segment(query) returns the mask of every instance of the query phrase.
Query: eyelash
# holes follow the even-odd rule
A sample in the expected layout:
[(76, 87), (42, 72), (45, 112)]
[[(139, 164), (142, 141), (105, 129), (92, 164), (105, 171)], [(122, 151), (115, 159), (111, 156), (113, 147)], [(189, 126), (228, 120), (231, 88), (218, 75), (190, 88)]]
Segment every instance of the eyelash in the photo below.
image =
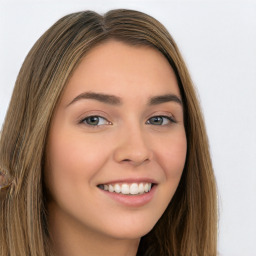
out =
[(154, 118), (161, 118), (163, 119), (161, 120), (166, 119), (168, 120), (168, 124), (161, 124), (158, 126), (167, 126), (172, 124), (173, 123), (177, 123), (177, 122), (174, 118), (173, 116), (161, 115), (155, 115), (157, 116), (153, 116), (149, 118), (146, 122), (146, 124), (151, 124), (147, 122), (150, 122), (148, 121)]
[[(101, 116), (97, 115), (90, 115), (92, 116), (87, 116), (87, 117), (82, 119), (80, 122), (80, 123), (92, 128), (97, 128), (102, 125), (106, 125), (107, 124), (108, 125), (113, 124), (110, 122), (105, 118)], [(92, 124), (88, 124), (88, 120), (91, 118), (94, 118), (103, 119), (106, 124), (103, 124), (99, 125), (99, 124), (94, 125)]]
[[(112, 123), (105, 118), (101, 116), (97, 115), (90, 115), (92, 116), (87, 116), (87, 117), (82, 119), (79, 123), (83, 124), (91, 128), (98, 128), (103, 125), (111, 125)], [(173, 123), (177, 123), (173, 116), (163, 115), (157, 115), (149, 118), (146, 122), (147, 125), (165, 126), (171, 125)], [(168, 123), (169, 124), (160, 124), (158, 125), (149, 123), (151, 122), (149, 121), (153, 119), (154, 118), (162, 118), (162, 119), (163, 123), (164, 121), (163, 119), (167, 119)], [(103, 124), (98, 124), (92, 125), (94, 124), (88, 124), (88, 120), (91, 118), (95, 118), (102, 119), (107, 123)]]

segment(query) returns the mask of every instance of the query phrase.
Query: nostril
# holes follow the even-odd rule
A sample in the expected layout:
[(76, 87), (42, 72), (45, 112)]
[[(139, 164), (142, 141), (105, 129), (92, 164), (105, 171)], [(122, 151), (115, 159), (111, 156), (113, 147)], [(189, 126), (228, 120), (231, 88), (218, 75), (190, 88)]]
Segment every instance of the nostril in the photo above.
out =
[(122, 143), (124, 144), (120, 145), (115, 149), (114, 154), (114, 160), (119, 163), (123, 163), (137, 165), (143, 164), (144, 163), (149, 161), (147, 160), (150, 160), (152, 151), (148, 149), (140, 147), (132, 146), (127, 143)]

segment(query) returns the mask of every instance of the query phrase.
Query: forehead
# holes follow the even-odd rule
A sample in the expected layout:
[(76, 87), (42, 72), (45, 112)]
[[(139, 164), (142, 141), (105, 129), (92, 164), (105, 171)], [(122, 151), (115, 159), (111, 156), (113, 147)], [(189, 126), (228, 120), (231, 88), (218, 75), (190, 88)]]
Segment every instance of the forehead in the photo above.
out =
[(80, 93), (86, 91), (90, 91), (102, 93), (109, 93), (114, 94), (120, 97), (126, 97), (129, 95), (140, 95), (143, 93), (144, 95), (153, 96), (157, 94), (176, 93), (174, 94), (180, 95), (176, 77), (172, 68), (167, 59), (157, 50), (148, 46), (133, 46), (117, 41), (112, 40), (103, 43), (91, 49), (83, 59), (74, 72), (66, 88), (63, 96), (70, 99)]

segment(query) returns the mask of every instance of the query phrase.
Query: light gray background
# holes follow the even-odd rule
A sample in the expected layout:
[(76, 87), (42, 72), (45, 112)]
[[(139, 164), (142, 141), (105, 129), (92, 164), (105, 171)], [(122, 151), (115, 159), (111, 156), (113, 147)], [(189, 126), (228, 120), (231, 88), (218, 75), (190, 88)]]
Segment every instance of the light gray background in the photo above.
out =
[(28, 51), (43, 32), (62, 16), (71, 12), (88, 9), (103, 13), (109, 9), (120, 8), (126, 8), (140, 10), (153, 16), (164, 24), (177, 42), (187, 64), (199, 94), (205, 117), (210, 143), (213, 162), (219, 190), (220, 217), (219, 226), (219, 249), (220, 255), (229, 256), (255, 256), (256, 230), (256, 99), (256, 1), (213, 1), (205, 0), (197, 1), (129, 0), (115, 0), (110, 1), (104, 0), (65, 1), (51, 0), (46, 1), (40, 0), (26, 1), (0, 0), (0, 128), (3, 122), (17, 75), (21, 65)]

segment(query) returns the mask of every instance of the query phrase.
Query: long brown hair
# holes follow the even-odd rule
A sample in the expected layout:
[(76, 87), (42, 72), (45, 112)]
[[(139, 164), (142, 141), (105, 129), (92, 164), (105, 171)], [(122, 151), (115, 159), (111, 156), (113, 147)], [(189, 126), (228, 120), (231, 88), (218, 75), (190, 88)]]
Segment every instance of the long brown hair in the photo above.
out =
[(142, 237), (138, 251), (138, 255), (188, 256), (217, 256), (217, 198), (215, 179), (209, 152), (207, 135), (199, 104), (187, 68), (173, 39), (163, 25), (149, 15), (136, 11), (120, 9), (110, 11), (103, 16), (91, 11), (78, 12), (65, 16), (55, 23), (35, 44), (26, 58), (19, 73), (4, 124), (0, 144), (0, 165), (2, 169), (8, 170), (8, 174), (12, 177), (12, 183), (2, 194), (0, 214), (0, 252), (1, 256), (32, 255), (48, 256), (53, 254), (49, 245), (49, 236), (47, 226), (47, 214), (43, 182), (43, 176), (45, 149), (50, 122), (56, 105), (70, 77), (77, 66), (90, 49), (103, 42), (110, 39), (118, 40), (131, 45), (146, 45), (159, 50), (168, 60), (176, 75), (184, 106), (184, 117), (188, 148), (185, 166), (178, 188), (167, 209), (150, 233)]

